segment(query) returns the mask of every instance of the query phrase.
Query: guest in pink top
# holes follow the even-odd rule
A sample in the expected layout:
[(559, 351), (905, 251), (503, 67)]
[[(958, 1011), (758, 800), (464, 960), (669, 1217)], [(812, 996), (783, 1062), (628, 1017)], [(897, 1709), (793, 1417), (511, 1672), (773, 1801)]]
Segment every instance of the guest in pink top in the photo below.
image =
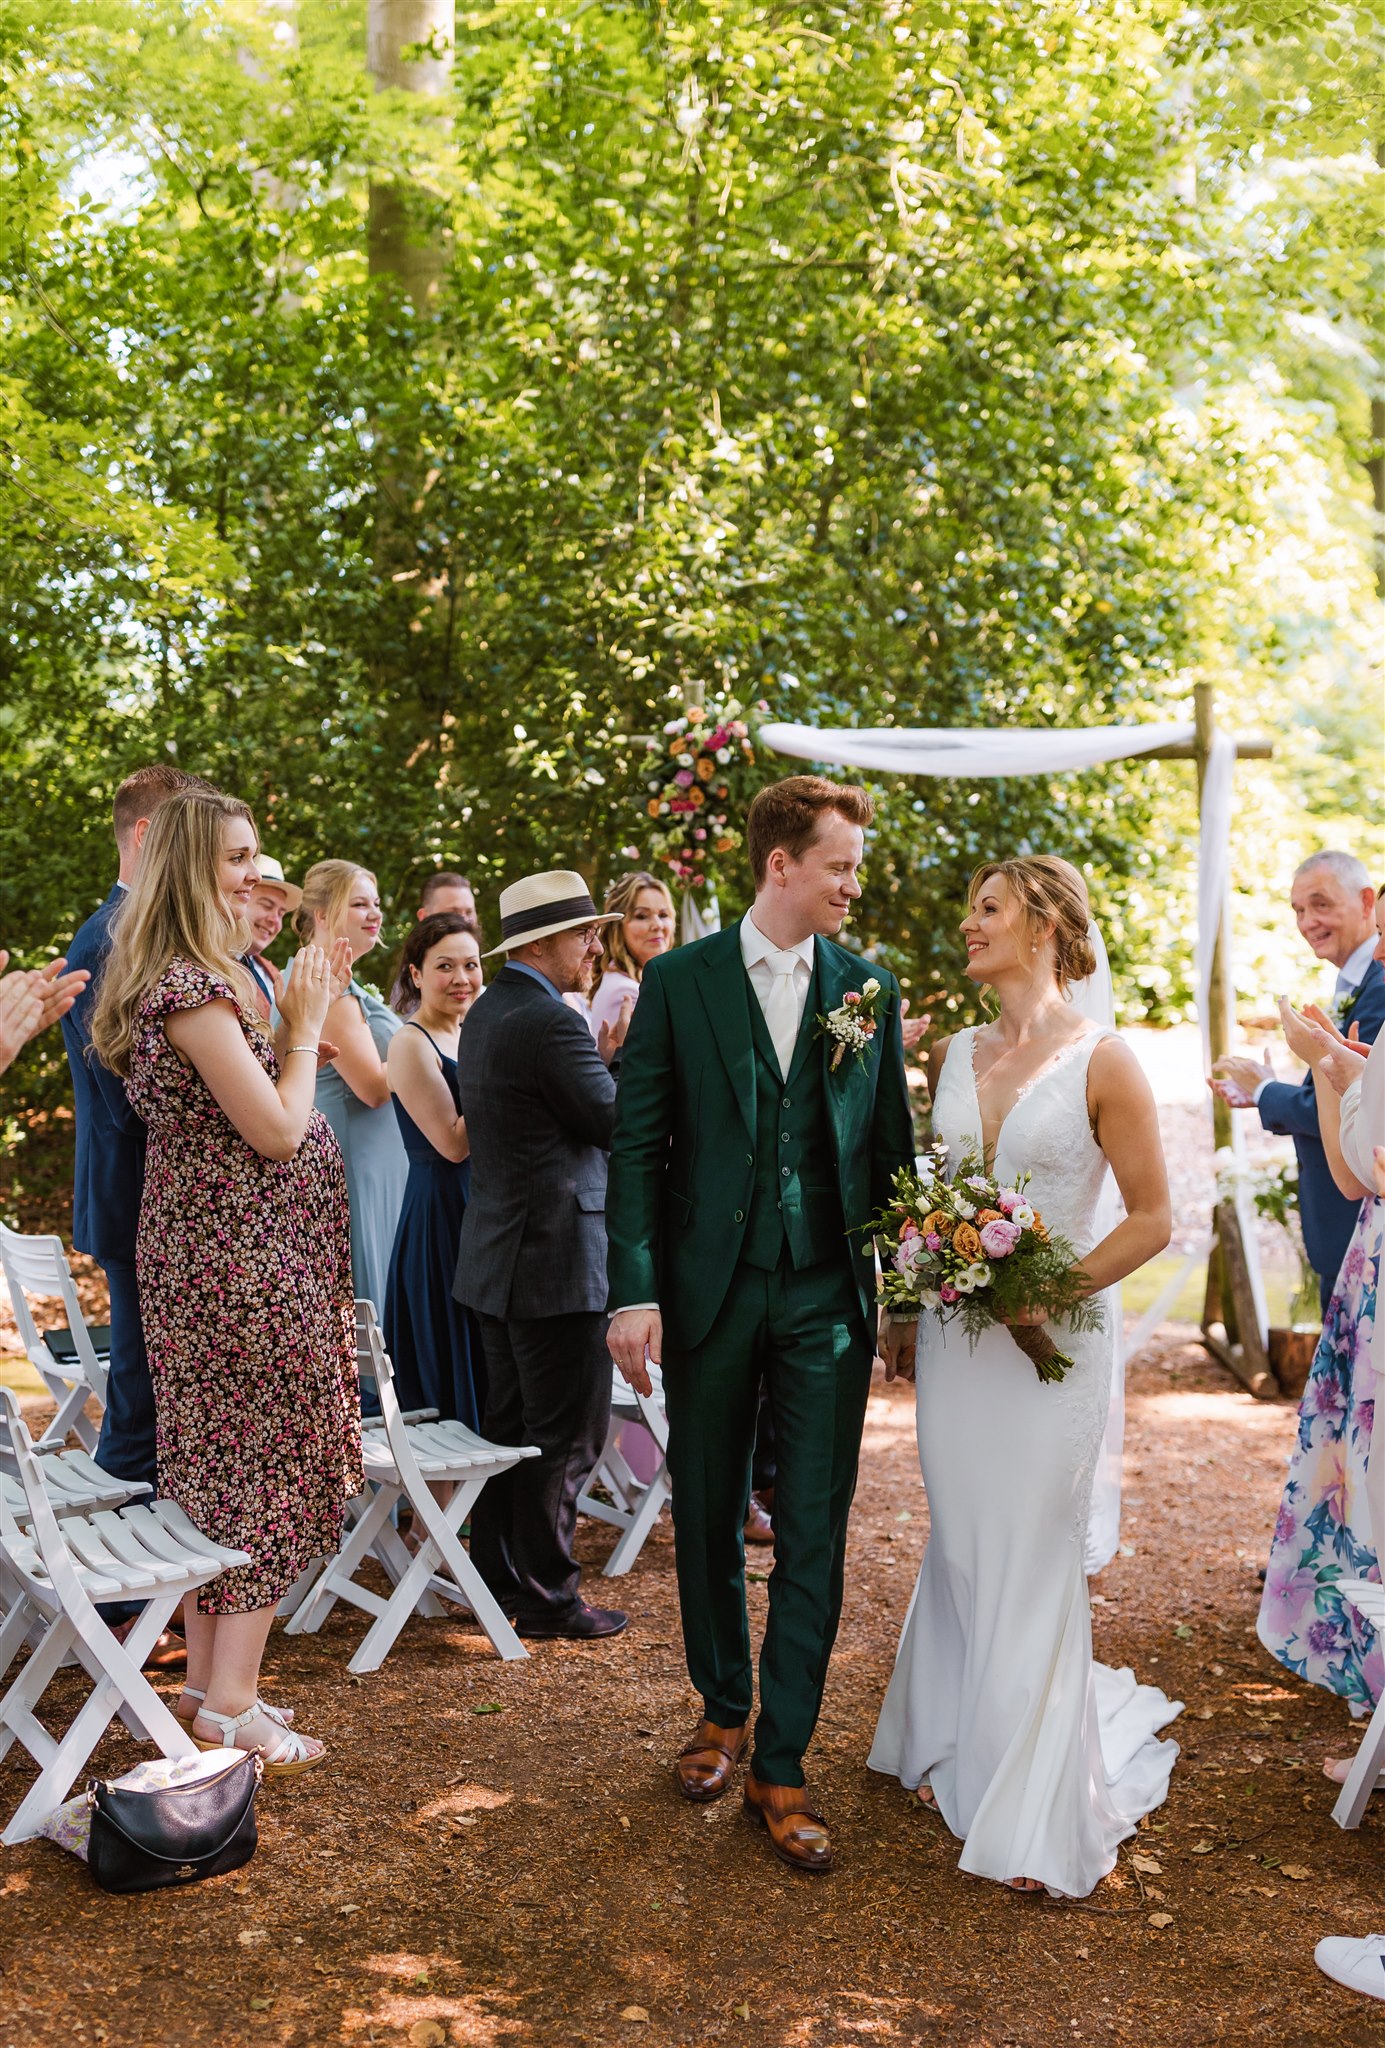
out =
[(607, 927), (604, 934), (605, 966), (590, 1003), (589, 1022), (594, 1037), (603, 1023), (616, 1024), (623, 1004), (637, 1001), (642, 973), (649, 960), (673, 946), (675, 917), (671, 895), (665, 884), (648, 872), (636, 871), (621, 875), (606, 892), (604, 910), (621, 914), (621, 923)]

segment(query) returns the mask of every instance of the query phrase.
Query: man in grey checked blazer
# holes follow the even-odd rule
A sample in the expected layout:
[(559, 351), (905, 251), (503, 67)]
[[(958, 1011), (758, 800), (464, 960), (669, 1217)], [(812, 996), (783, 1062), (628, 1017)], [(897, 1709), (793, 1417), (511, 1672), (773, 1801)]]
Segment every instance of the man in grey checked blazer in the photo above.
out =
[(488, 1483), (472, 1513), (471, 1555), (522, 1636), (585, 1638), (610, 1635), (625, 1626), (625, 1615), (584, 1604), (572, 1549), (578, 1498), (603, 1448), (610, 1417), (611, 1366), (606, 1344), (606, 1156), (613, 1124), (618, 1060), (628, 1015), (594, 1045), (587, 1023), (562, 997), (590, 988), (604, 923), (580, 874), (560, 870), (526, 879), (501, 892), (503, 968), (468, 1015), (458, 1048), (459, 1096), (470, 1142), (471, 1193), (463, 1225), (454, 1293), (479, 1319), (489, 1380), (483, 1434), (502, 1445), (535, 1444), (542, 1453)]

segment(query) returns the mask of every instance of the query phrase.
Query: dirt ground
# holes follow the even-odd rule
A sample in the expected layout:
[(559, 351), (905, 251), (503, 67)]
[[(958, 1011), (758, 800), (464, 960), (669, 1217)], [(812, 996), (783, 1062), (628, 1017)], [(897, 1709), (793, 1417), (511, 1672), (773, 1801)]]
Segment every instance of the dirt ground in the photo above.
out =
[[(618, 1591), (632, 1626), (600, 1646), (537, 1645), (529, 1662), (504, 1668), (460, 1621), (413, 1622), (380, 1674), (353, 1681), (344, 1666), (364, 1621), (339, 1607), (318, 1638), (272, 1641), (265, 1689), (332, 1747), (328, 1766), (262, 1792), (260, 1854), (242, 1873), (179, 1892), (120, 1899), (96, 1892), (81, 1866), (43, 1841), (0, 1852), (0, 2048), (93, 2042), (100, 2048), (397, 2048), (745, 2044), (745, 2048), (831, 2048), (917, 2042), (1032, 2048), (1071, 2042), (1385, 2045), (1385, 2008), (1337, 1989), (1311, 1963), (1317, 1938), (1385, 1926), (1382, 1805), (1354, 1835), (1336, 1828), (1320, 1761), (1351, 1741), (1344, 1707), (1281, 1673), (1254, 1639), (1257, 1583), (1295, 1420), (1291, 1408), (1255, 1403), (1173, 1329), (1132, 1370), (1124, 1554), (1094, 1583), (1096, 1648), (1187, 1701), (1171, 1794), (1088, 1902), (1025, 1899), (959, 1874), (949, 1834), (863, 1763), (926, 1532), (908, 1390), (879, 1388), (870, 1405), (843, 1623), (810, 1775), (838, 1842), (838, 1870), (815, 1880), (782, 1869), (730, 1797), (707, 1810), (680, 1801), (669, 1771), (695, 1713), (680, 1655), (670, 1533), (665, 1522)], [(0, 1811), (12, 1812), (33, 1767), (14, 1751), (0, 1767)], [(137, 1759), (123, 1730), (96, 1753), (103, 1776)], [(611, 1531), (586, 1525), (581, 1550), (592, 1573), (610, 1550)], [(80, 1687), (67, 1675), (50, 1696), (71, 1711)]]

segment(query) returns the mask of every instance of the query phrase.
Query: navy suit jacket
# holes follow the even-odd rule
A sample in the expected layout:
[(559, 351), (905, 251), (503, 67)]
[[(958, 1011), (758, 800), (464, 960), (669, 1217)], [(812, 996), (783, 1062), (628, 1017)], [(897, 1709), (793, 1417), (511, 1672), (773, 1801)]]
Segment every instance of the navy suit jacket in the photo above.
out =
[(541, 987), (531, 976), (507, 964), (467, 1014), (457, 1054), (458, 1091), (470, 1141), (471, 1190), (462, 1227), (454, 1296), (474, 1310), (494, 1317), (535, 1318), (605, 1310), (607, 1298), (605, 1219), (607, 1159), (614, 1119), (616, 1076), (602, 1061), (584, 1017)]
[(130, 1104), (122, 1080), (89, 1053), (91, 1018), (99, 980), (111, 944), (110, 927), (123, 893), (117, 883), (105, 901), (77, 931), (67, 955), (69, 969), (87, 968), (93, 977), (61, 1024), (73, 1080), (75, 1119), (75, 1161), (72, 1235), (74, 1248), (103, 1263), (134, 1263), (138, 1220), (144, 1180), (146, 1127)]
[[(1265, 1130), (1292, 1136), (1299, 1164), (1299, 1205), (1305, 1245), (1309, 1260), (1323, 1283), (1325, 1296), (1335, 1283), (1359, 1214), (1359, 1204), (1341, 1195), (1333, 1180), (1320, 1137), (1313, 1075), (1311, 1071), (1300, 1084), (1270, 1082), (1261, 1092), (1257, 1106)], [(1373, 1043), (1385, 1022), (1385, 966), (1372, 959), (1361, 982), (1349, 1021), (1356, 1024), (1362, 1042)]]

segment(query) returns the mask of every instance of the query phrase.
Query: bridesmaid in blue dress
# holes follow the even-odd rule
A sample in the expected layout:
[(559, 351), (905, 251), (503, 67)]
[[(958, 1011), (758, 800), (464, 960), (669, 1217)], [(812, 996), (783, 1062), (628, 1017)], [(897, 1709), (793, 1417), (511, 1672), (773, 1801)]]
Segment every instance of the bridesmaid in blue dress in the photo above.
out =
[(353, 1281), (355, 1295), (383, 1306), (388, 1266), (408, 1177), (408, 1161), (391, 1104), (385, 1054), (401, 1023), (381, 996), (357, 977), (356, 968), (378, 942), (382, 919), (375, 876), (352, 861), (328, 859), (314, 863), (303, 880), (303, 899), (293, 919), (301, 939), (328, 947), (344, 936), (352, 948), (353, 978), (347, 990), (331, 1005), (322, 1038), (332, 1057), (319, 1071), (315, 1102), (334, 1132), (343, 1155), (349, 1195)]
[(462, 1021), (483, 986), (479, 941), (473, 922), (451, 911), (420, 919), (406, 940), (397, 984), (412, 1013), (390, 1043), (387, 1065), (398, 1125), (409, 1161), (408, 1179), (391, 1257), (384, 1301), (383, 1332), (396, 1372), (402, 1408), (429, 1407), (477, 1431), (484, 1402), (484, 1370), (478, 1334), (469, 1312), (453, 1296), (461, 1228), (469, 1190), (469, 1140), (459, 1108), (456, 1055)]

